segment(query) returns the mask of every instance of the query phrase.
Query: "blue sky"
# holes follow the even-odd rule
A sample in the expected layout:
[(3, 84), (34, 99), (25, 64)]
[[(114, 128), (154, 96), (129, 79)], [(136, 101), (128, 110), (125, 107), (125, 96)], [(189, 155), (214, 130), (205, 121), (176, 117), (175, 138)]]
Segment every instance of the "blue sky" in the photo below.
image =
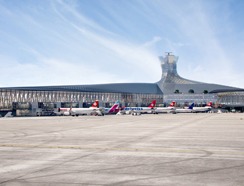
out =
[(239, 0), (128, 0), (23, 0), (0, 0), (0, 64), (1, 68), (0, 79), (0, 87), (55, 85), (69, 85), (111, 83), (144, 82), (153, 83), (158, 81), (161, 76), (161, 69), (158, 57), (169, 51), (179, 57), (178, 64), (178, 73), (185, 78), (203, 82), (227, 85), (244, 88), (244, 51), (244, 27), (243, 16), (244, 1)]

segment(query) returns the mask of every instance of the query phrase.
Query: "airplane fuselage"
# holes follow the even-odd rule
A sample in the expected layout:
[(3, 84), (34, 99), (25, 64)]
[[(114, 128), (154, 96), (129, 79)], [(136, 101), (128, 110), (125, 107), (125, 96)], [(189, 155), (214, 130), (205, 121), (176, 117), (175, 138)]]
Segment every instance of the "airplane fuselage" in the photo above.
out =
[(127, 113), (131, 112), (142, 113), (151, 113), (155, 110), (153, 108), (147, 107), (126, 107), (122, 110), (125, 111)]
[(89, 108), (71, 108), (73, 109), (67, 108), (60, 108), (60, 113), (64, 115), (70, 115), (74, 116), (83, 115), (90, 115), (90, 114), (98, 112), (100, 109), (95, 107), (91, 107)]
[(179, 108), (177, 109), (176, 107), (175, 112), (178, 113), (193, 113), (194, 112), (193, 109), (183, 108)]
[(155, 113), (169, 113), (175, 111), (175, 107), (157, 107), (153, 110), (155, 110)]
[(207, 112), (211, 110), (211, 107), (207, 106), (203, 107), (193, 107), (193, 111), (196, 112)]

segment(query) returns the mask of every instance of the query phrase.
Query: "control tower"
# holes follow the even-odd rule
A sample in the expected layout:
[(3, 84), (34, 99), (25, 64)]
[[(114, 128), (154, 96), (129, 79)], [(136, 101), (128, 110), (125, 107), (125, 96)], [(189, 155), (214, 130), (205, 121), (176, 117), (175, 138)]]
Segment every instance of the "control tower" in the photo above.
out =
[(175, 92), (182, 93), (184, 94), (189, 93), (190, 90), (196, 93), (200, 94), (204, 92), (204, 91), (211, 92), (212, 90), (221, 89), (232, 89), (233, 87), (224, 86), (215, 84), (212, 84), (194, 81), (183, 78), (179, 75), (178, 74), (177, 69), (177, 65), (178, 57), (174, 55), (170, 52), (167, 52), (165, 57), (161, 56), (159, 58), (161, 63), (162, 73), (161, 79), (157, 82), (158, 85), (161, 90), (164, 94), (174, 94)]
[(167, 77), (168, 73), (169, 74), (179, 75), (177, 73), (177, 65), (178, 57), (177, 57), (173, 55), (172, 56), (170, 52), (169, 51), (165, 57), (160, 56), (159, 58), (161, 62), (162, 74), (162, 78), (165, 77)]

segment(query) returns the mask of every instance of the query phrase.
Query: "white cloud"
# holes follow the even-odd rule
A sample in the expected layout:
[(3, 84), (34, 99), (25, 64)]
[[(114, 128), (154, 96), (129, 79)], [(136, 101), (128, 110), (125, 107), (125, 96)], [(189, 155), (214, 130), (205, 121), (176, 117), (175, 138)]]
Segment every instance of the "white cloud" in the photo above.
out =
[[(214, 7), (211, 12), (204, 1), (189, 1), (187, 3), (179, 1), (123, 1), (119, 6), (115, 3), (100, 2), (100, 7), (94, 6), (98, 12), (96, 16), (101, 14), (103, 19), (99, 19), (88, 10), (82, 11), (88, 1), (81, 5), (79, 1), (46, 1), (38, 6), (31, 4), (24, 8), (16, 6), (14, 12), (10, 6), (1, 5), (0, 22), (4, 27), (0, 25), (0, 39), (9, 42), (0, 45), (0, 62), (2, 71), (0, 78), (8, 80), (1, 84), (7, 86), (71, 84), (108, 83), (125, 82), (155, 82), (160, 79), (161, 71), (158, 56), (165, 52), (170, 51), (179, 56), (178, 70), (183, 77), (194, 80), (236, 86), (244, 87), (244, 83), (237, 78), (244, 78), (241, 70), (236, 68), (244, 56), (237, 57), (238, 52), (241, 52), (241, 43), (237, 44), (233, 54), (229, 54), (218, 34), (221, 28), (224, 33), (225, 27), (220, 28), (214, 23), (219, 20), (213, 15)], [(2, 20), (9, 20), (6, 24), (2, 24)], [(229, 29), (228, 33), (232, 33), (235, 29)], [(7, 72), (12, 72), (12, 76)]]
[[(8, 59), (5, 57), (5, 65), (3, 65), (4, 71), (0, 74), (0, 78), (6, 81), (1, 81), (1, 86), (3, 87), (11, 85), (12, 86), (34, 86), (49, 85), (82, 84), (86, 84), (90, 83), (93, 84), (98, 82), (110, 82), (112, 77), (112, 79), (115, 78), (113, 74), (109, 74), (99, 71), (99, 69), (90, 68), (89, 66), (85, 66), (81, 64), (79, 65), (73, 64), (66, 61), (61, 60), (57, 59), (41, 59), (40, 61), (42, 62), (41, 66), (36, 64), (22, 64), (17, 61), (13, 59)], [(2, 55), (0, 59), (4, 59)], [(99, 76), (99, 80), (97, 79)]]

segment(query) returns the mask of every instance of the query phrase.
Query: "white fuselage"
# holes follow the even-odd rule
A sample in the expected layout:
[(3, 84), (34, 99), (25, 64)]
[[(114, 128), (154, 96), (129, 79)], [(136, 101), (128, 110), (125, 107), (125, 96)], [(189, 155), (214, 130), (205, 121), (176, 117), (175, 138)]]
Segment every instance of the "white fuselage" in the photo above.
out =
[(175, 111), (177, 113), (190, 113), (194, 112), (193, 109), (185, 108), (176, 108)]
[(93, 107), (89, 107), (91, 108), (72, 108), (71, 113), (71, 115), (91, 115), (91, 114), (96, 112), (99, 111), (99, 108)]
[(175, 107), (157, 107), (154, 109), (155, 113), (169, 113), (175, 111)]
[(211, 110), (211, 107), (210, 106), (207, 106), (203, 107), (193, 107), (193, 111), (196, 112), (206, 112)]
[(91, 114), (99, 111), (100, 109), (95, 107), (92, 107), (88, 108), (60, 108), (60, 113), (64, 115), (70, 115), (74, 116), (83, 115), (91, 115)]
[(138, 113), (153, 113), (154, 109), (149, 107), (125, 107), (123, 110), (124, 113), (125, 111), (125, 114)]

